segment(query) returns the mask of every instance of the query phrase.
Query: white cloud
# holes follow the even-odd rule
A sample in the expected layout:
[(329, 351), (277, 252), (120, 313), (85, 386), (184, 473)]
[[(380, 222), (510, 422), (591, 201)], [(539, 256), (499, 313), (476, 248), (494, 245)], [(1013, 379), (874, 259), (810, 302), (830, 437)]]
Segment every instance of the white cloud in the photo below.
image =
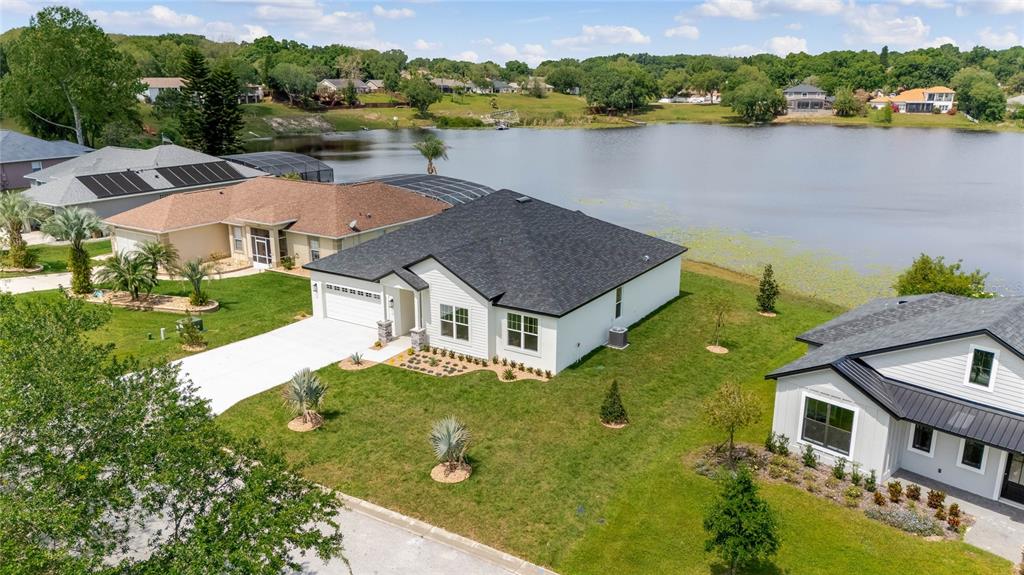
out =
[(732, 46), (720, 51), (721, 55), (741, 57), (751, 56), (764, 51), (748, 44), (742, 44), (740, 45)]
[(784, 27), (788, 30), (798, 31), (802, 29), (802, 24), (798, 23), (790, 23)]
[(807, 52), (807, 43), (806, 39), (792, 36), (781, 36), (777, 37), (773, 37), (767, 41), (765, 48), (770, 52), (779, 56), (784, 57), (791, 53)]
[(375, 5), (372, 10), (372, 12), (375, 16), (387, 19), (406, 19), (415, 17), (415, 11), (409, 8), (401, 8), (387, 9), (379, 5)]
[(989, 27), (985, 27), (978, 32), (981, 44), (988, 48), (997, 49), (1003, 49), (1020, 44), (1020, 37), (1015, 33), (1011, 27), (1006, 27), (1002, 33), (993, 30)]
[(604, 25), (583, 25), (581, 35), (553, 40), (552, 45), (563, 47), (577, 47), (597, 45), (642, 44), (650, 44), (650, 37), (643, 34), (636, 28), (628, 26)]
[(965, 6), (961, 4), (957, 4), (955, 7), (955, 15), (962, 18), (970, 14), (970, 12)]
[(958, 42), (955, 41), (952, 37), (946, 36), (940, 36), (933, 39), (926, 44), (925, 47), (939, 47), (946, 44), (951, 44), (955, 46), (959, 46)]
[(542, 16), (532, 17), (514, 20), (513, 22), (517, 24), (530, 24), (546, 22), (551, 21), (553, 17), (546, 15)]
[(707, 0), (696, 8), (697, 13), (704, 16), (715, 17), (725, 17), (744, 20), (754, 20), (760, 18), (761, 16), (752, 0)]
[(1024, 13), (1024, 1), (1020, 0), (989, 0), (981, 4), (989, 10), (997, 14)]
[(827, 15), (832, 15), (837, 14), (844, 9), (844, 4), (842, 0), (763, 0), (764, 9), (774, 13), (781, 12), (796, 12), (813, 13)]
[(687, 24), (681, 24), (681, 25), (671, 28), (665, 30), (664, 35), (667, 37), (678, 37), (693, 40), (699, 39), (700, 34), (699, 29), (695, 26)]
[(532, 66), (536, 66), (545, 60), (546, 51), (542, 44), (524, 44), (521, 48), (508, 43), (504, 43), (494, 46), (493, 52), (506, 60), (519, 60), (524, 61)]
[(414, 44), (414, 49), (422, 51), (428, 51), (435, 50), (441, 47), (443, 45), (439, 42), (430, 42), (423, 39), (417, 39)]
[(177, 12), (163, 5), (153, 5), (146, 9), (137, 11), (119, 10), (115, 11), (92, 10), (87, 14), (101, 25), (113, 31), (138, 32), (140, 28), (155, 28), (161, 31), (173, 31), (199, 34), (216, 41), (250, 41), (269, 34), (268, 30), (262, 26), (250, 24), (239, 24), (221, 21), (207, 21), (196, 15)]
[(477, 52), (470, 50), (459, 53), (456, 57), (456, 59), (462, 61), (466, 61), (475, 63), (479, 61), (479, 56)]
[(853, 44), (889, 45), (907, 47), (918, 47), (927, 44), (931, 28), (918, 16), (901, 16), (895, 7), (875, 4), (862, 8), (853, 8), (846, 13), (846, 22), (851, 31), (845, 35), (846, 43)]
[(941, 9), (948, 8), (951, 4), (946, 0), (897, 0), (899, 4), (906, 6), (921, 6), (933, 9)]

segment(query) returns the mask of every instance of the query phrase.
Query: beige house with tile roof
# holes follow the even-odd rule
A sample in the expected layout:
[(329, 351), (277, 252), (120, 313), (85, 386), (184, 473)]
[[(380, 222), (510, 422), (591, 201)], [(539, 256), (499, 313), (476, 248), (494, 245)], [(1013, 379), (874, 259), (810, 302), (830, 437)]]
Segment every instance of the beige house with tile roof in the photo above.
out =
[(385, 234), (405, 224), (440, 213), (452, 205), (445, 202), (394, 186), (376, 182), (342, 185), (259, 177), (232, 186), (175, 194), (103, 220), (110, 227), (114, 252), (134, 251), (141, 242), (156, 241), (176, 246), (182, 260), (197, 258), (212, 260), (229, 258), (265, 268), (279, 266), (283, 257), (291, 257), (297, 267)]

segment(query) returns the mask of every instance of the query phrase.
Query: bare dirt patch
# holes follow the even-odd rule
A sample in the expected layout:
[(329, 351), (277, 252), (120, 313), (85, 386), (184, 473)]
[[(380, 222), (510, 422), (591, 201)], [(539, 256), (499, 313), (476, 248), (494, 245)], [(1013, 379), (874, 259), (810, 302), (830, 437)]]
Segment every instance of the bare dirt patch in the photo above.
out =
[(286, 424), (290, 430), (297, 432), (307, 432), (312, 431), (318, 428), (322, 425), (322, 420), (318, 420), (304, 421), (302, 416), (297, 416)]
[(759, 311), (758, 314), (764, 317), (769, 318), (773, 318), (777, 317), (777, 313), (773, 312), (769, 312)]
[(612, 429), (621, 429), (627, 426), (629, 422), (625, 423), (617, 423), (611, 422), (611, 423), (600, 421), (601, 425), (607, 428)]
[(442, 463), (434, 467), (430, 473), (431, 478), (437, 482), (449, 484), (461, 482), (469, 478), (472, 473), (472, 467), (464, 463), (457, 466), (455, 470), (450, 470), (446, 464)]
[(351, 358), (346, 358), (338, 363), (337, 365), (340, 369), (348, 371), (356, 371), (365, 369), (377, 364), (377, 362), (364, 359), (358, 364), (354, 363)]
[(710, 345), (705, 348), (710, 352), (716, 354), (725, 354), (730, 351), (726, 348), (721, 346), (715, 345)]

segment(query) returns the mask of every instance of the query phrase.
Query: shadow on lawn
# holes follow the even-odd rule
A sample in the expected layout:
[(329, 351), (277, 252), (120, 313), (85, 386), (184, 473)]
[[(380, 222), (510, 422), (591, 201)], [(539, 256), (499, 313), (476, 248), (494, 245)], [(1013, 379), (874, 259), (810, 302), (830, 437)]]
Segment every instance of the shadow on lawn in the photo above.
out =
[[(789, 571), (781, 569), (773, 563), (766, 561), (758, 561), (737, 569), (736, 573), (741, 573), (745, 575), (787, 575)], [(729, 575), (731, 572), (728, 566), (723, 563), (717, 562), (711, 565), (710, 573), (714, 575)]]

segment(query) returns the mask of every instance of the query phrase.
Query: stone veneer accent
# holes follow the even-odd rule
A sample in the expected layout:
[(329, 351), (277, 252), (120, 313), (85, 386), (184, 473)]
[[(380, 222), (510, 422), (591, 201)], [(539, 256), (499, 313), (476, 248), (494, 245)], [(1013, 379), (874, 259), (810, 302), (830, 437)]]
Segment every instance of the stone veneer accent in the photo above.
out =
[(411, 346), (417, 350), (422, 350), (428, 348), (429, 346), (428, 336), (425, 328), (421, 328), (417, 329), (415, 328), (410, 331)]
[(382, 344), (386, 344), (394, 339), (393, 334), (393, 322), (390, 320), (382, 320), (377, 322), (378, 339)]

